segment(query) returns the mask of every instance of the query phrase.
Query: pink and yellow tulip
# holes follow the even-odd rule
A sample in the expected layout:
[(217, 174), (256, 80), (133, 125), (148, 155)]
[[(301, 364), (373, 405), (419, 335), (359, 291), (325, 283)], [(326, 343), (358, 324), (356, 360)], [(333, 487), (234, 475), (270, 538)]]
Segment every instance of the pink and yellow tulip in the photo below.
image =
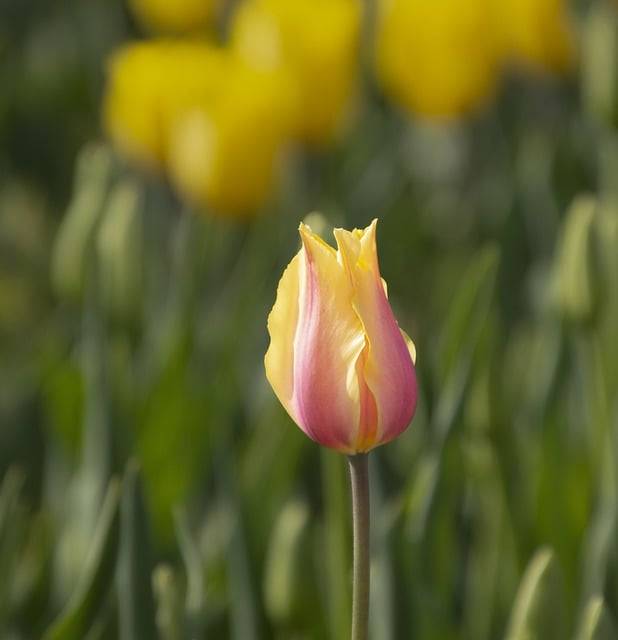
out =
[(362, 453), (393, 439), (406, 429), (414, 414), (417, 400), (417, 388), (414, 364), (415, 350), (413, 343), (399, 328), (388, 301), (385, 283), (380, 276), (376, 245), (376, 219), (366, 229), (349, 231), (340, 228), (333, 231), (339, 248), (334, 249), (304, 224), (300, 224), (301, 248), (286, 269), (279, 284), (276, 301), (267, 322), (271, 340), (265, 360), (267, 378), (289, 415), (308, 436), (320, 444), (347, 454)]

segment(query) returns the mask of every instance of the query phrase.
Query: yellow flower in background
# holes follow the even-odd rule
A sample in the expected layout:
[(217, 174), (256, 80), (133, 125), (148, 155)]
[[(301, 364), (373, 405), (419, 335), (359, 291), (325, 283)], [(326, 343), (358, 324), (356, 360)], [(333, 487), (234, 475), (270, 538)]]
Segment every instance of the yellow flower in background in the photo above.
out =
[(522, 65), (531, 68), (560, 72), (568, 71), (574, 64), (576, 50), (574, 29), (569, 15), (568, 4), (565, 0), (499, 0), (499, 20), (497, 27), (503, 41), (505, 55)]
[(330, 141), (340, 128), (355, 89), (358, 67), (358, 51), (361, 17), (361, 5), (359, 0), (250, 0), (239, 7), (232, 26), (231, 45), (234, 51), (249, 64), (261, 69), (279, 69), (287, 75), (291, 90), (296, 93), (299, 107), (298, 114), (297, 136), (306, 143), (321, 144)]
[(216, 14), (218, 2), (214, 0), (129, 0), (130, 7), (135, 16), (146, 29), (159, 33), (185, 33), (203, 29), (211, 24)]
[(293, 126), (292, 107), (286, 85), (276, 73), (252, 69), (237, 61), (230, 61), (226, 79), (212, 107), (188, 111), (175, 125), (171, 140), (169, 165), (172, 181), (185, 199), (199, 206), (207, 206), (216, 212), (239, 217), (244, 217), (253, 213), (268, 201), (276, 187), (280, 158)]
[(206, 205), (226, 214), (245, 215), (258, 209), (273, 192), (277, 175), (278, 159), (296, 124), (296, 101), (282, 72), (275, 70), (261, 70), (247, 64), (229, 51), (206, 43), (191, 41), (154, 40), (125, 47), (118, 52), (111, 61), (103, 111), (105, 128), (119, 151), (140, 166), (168, 170), (173, 182), (185, 199), (199, 205)]
[(161, 168), (165, 166), (169, 132), (174, 120), (187, 109), (210, 104), (218, 93), (225, 70), (225, 56), (221, 50), (206, 43), (189, 41), (154, 40), (146, 42), (127, 45), (116, 52), (109, 63), (107, 84), (103, 104), (104, 127), (119, 151), (133, 161), (148, 168)]
[(385, 0), (382, 4), (376, 39), (376, 67), (379, 80), (389, 95), (405, 109), (425, 117), (453, 117), (465, 114), (483, 105), (494, 93), (497, 84), (499, 57), (494, 35), (495, 28), (491, 2), (487, 0), (442, 0), (436, 3), (423, 0)]
[[(127, 45), (115, 52), (108, 67), (108, 79), (103, 105), (104, 126), (116, 148), (130, 160), (146, 168), (166, 171), (181, 195), (191, 203), (230, 215), (243, 216), (259, 210), (270, 198), (277, 183), (281, 154), (291, 139), (320, 145), (331, 141), (341, 127), (356, 87), (362, 6), (359, 0), (248, 0), (239, 6), (231, 26), (229, 46), (223, 47), (194, 39), (156, 39)], [(438, 4), (419, 0), (381, 0), (375, 48), (377, 75), (388, 94), (404, 108), (423, 117), (444, 118), (458, 117), (481, 107), (494, 94), (505, 53), (554, 68), (566, 65), (571, 52), (566, 12), (561, 0), (505, 0), (499, 6), (495, 0), (441, 0)], [(162, 8), (160, 14), (197, 15), (190, 2), (160, 4), (134, 0), (135, 7)], [(199, 7), (212, 7), (214, 2), (203, 2)]]

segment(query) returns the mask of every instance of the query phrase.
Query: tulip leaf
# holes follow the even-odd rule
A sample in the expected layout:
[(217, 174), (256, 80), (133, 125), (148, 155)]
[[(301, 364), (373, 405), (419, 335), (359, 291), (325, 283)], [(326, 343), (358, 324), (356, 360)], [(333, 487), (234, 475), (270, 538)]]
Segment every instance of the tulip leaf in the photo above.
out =
[(604, 458), (602, 462), (599, 477), (599, 498), (594, 512), (588, 525), (582, 548), (583, 560), (582, 567), (582, 597), (587, 600), (603, 590), (609, 570), (611, 555), (615, 546), (617, 517), (616, 508), (616, 471), (611, 450), (611, 440), (606, 438), (607, 445), (603, 453)]
[(349, 483), (342, 456), (335, 452), (321, 448), (322, 476), (322, 489), (325, 503), (324, 544), (326, 558), (325, 563), (326, 583), (326, 609), (329, 620), (330, 638), (343, 638), (349, 636), (349, 624), (351, 605), (349, 597), (349, 579), (351, 567), (349, 517), (349, 496), (346, 488)]
[(58, 233), (52, 256), (52, 279), (57, 291), (69, 298), (79, 298), (83, 291), (96, 229), (102, 211), (107, 198), (107, 192), (112, 178), (113, 168), (113, 157), (108, 148), (98, 145), (86, 146), (81, 152), (77, 161), (73, 196)]
[(423, 534), (436, 491), (440, 472), (443, 446), (454, 423), (461, 410), (465, 392), (469, 382), (476, 350), (487, 328), (499, 262), (499, 254), (495, 246), (488, 246), (477, 258), (464, 275), (461, 287), (451, 306), (443, 333), (441, 357), (439, 364), (439, 381), (441, 390), (433, 418), (433, 431), (436, 435), (436, 442), (432, 450), (428, 451), (412, 487), (408, 502), (410, 525), (416, 536)]
[(530, 562), (521, 581), (511, 614), (505, 640), (543, 640), (547, 638), (566, 638), (567, 611), (564, 599), (562, 576), (557, 564), (553, 551), (548, 548), (542, 548), (536, 553)]
[(114, 320), (130, 324), (139, 319), (143, 286), (143, 234), (141, 212), (141, 194), (137, 184), (130, 180), (125, 180), (114, 186), (109, 195), (108, 202), (100, 221), (96, 238), (98, 265), (97, 273), (102, 305)]
[(595, 263), (593, 225), (598, 204), (596, 198), (587, 195), (576, 198), (567, 212), (559, 240), (555, 259), (553, 279), (553, 295), (556, 306), (565, 318), (573, 322), (585, 322), (592, 318), (599, 296)]
[(19, 499), (24, 481), (23, 473), (15, 468), (9, 468), (0, 487), (0, 573), (5, 579), (0, 580), (0, 632), (4, 621), (7, 616), (10, 598), (10, 592), (13, 572), (17, 558), (17, 548), (22, 530), (19, 503)]
[(120, 542), (117, 577), (119, 625), (119, 636), (121, 640), (147, 640), (156, 637), (154, 604), (151, 586), (153, 565), (150, 542), (150, 534), (139, 467), (133, 460), (128, 466), (124, 482), (123, 492), (120, 510)]
[(578, 629), (573, 640), (612, 640), (616, 638), (616, 630), (603, 600), (599, 595), (591, 598), (584, 610)]
[(156, 618), (157, 633), (161, 640), (182, 640), (184, 636), (184, 621), (181, 590), (178, 577), (173, 568), (165, 564), (158, 565), (153, 574), (153, 586), (157, 609)]
[(230, 590), (231, 612), (231, 631), (230, 636), (231, 640), (256, 640), (258, 633), (254, 597), (251, 581), (250, 568), (244, 532), (241, 521), (241, 513), (234, 502), (232, 506), (234, 525), (229, 547), (227, 561)]
[(295, 611), (295, 607), (301, 602), (301, 586), (306, 579), (301, 568), (305, 549), (304, 545), (309, 519), (309, 510), (304, 501), (294, 500), (285, 504), (275, 523), (268, 550), (264, 580), (264, 594), (266, 610), (271, 619), (279, 623), (289, 623)]
[(616, 56), (618, 45), (618, 20), (614, 7), (608, 2), (596, 2), (591, 4), (584, 20), (582, 31), (582, 86), (583, 104), (587, 111), (601, 123), (605, 122), (611, 125), (615, 120), (615, 113), (617, 105), (618, 95), (617, 65)]
[(439, 380), (442, 391), (438, 403), (435, 419), (437, 431), (440, 438), (445, 438), (459, 411), (470, 374), (474, 355), (478, 345), (486, 331), (499, 262), (499, 254), (495, 246), (491, 246), (482, 251), (463, 276), (461, 280), (462, 284), (449, 309), (446, 326), (443, 330), (443, 340), (439, 365)]
[(174, 514), (176, 534), (186, 573), (186, 584), (185, 609), (187, 620), (187, 624), (191, 637), (199, 637), (203, 636), (204, 612), (204, 592), (205, 592), (203, 563), (200, 552), (189, 523), (185, 510), (177, 509)]
[(477, 437), (466, 440), (463, 451), (466, 470), (465, 488), (467, 509), (466, 527), (476, 532), (468, 542), (469, 546), (466, 552), (465, 584), (462, 596), (466, 637), (482, 640), (491, 638), (492, 619), (504, 603), (510, 603), (511, 595), (517, 580), (517, 569), (514, 545), (511, 536), (509, 516), (501, 483), (494, 480), (499, 476), (498, 458), (488, 439)]
[(110, 484), (101, 509), (94, 535), (80, 580), (72, 596), (64, 609), (54, 623), (49, 627), (44, 635), (42, 640), (81, 640), (93, 624), (113, 581), (118, 547), (120, 520), (120, 483), (113, 479)]
[(383, 484), (383, 471), (380, 458), (373, 455), (370, 460), (371, 494), (370, 499), (373, 516), (371, 533), (372, 539), (371, 577), (370, 586), (370, 635), (373, 640), (392, 640), (396, 637), (395, 602), (395, 591), (392, 540), (394, 527), (397, 521), (400, 509), (398, 505), (391, 505), (385, 500)]

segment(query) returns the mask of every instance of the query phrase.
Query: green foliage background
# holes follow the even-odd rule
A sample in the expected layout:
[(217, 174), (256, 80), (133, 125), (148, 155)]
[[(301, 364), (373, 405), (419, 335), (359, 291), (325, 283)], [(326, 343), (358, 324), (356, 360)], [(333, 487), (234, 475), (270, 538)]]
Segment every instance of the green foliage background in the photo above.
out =
[(372, 454), (372, 639), (612, 639), (618, 632), (618, 148), (618, 19), (611, 4), (598, 0), (583, 7), (582, 61), (577, 76), (566, 81), (510, 76), (497, 104), (476, 119), (440, 126), (414, 121), (385, 104), (369, 82), (358, 119), (346, 139), (325, 153), (297, 156), (275, 203), (246, 226), (187, 211), (161, 182), (135, 174), (101, 142), (98, 120), (104, 58), (132, 29), (120, 5), (97, 0), (82, 3), (3, 0), (0, 13), (0, 639), (345, 638), (349, 632), (351, 540), (345, 459), (306, 440), (280, 407), (264, 379), (262, 357), (267, 345), (266, 322), (279, 275), (298, 247), (297, 223), (312, 210), (322, 211), (326, 226), (362, 226), (378, 215), (381, 266), (398, 319), (417, 344), (420, 400), (416, 418), (404, 437)]

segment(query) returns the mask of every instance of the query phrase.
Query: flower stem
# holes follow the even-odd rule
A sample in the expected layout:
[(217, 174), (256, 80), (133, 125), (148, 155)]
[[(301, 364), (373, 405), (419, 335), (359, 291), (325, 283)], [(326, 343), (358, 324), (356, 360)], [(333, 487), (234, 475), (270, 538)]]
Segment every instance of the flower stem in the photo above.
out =
[(348, 456), (352, 493), (353, 541), (353, 592), (352, 615), (352, 640), (367, 640), (368, 636), (369, 601), (370, 579), (369, 552), (370, 514), (369, 495), (368, 470), (368, 453)]

